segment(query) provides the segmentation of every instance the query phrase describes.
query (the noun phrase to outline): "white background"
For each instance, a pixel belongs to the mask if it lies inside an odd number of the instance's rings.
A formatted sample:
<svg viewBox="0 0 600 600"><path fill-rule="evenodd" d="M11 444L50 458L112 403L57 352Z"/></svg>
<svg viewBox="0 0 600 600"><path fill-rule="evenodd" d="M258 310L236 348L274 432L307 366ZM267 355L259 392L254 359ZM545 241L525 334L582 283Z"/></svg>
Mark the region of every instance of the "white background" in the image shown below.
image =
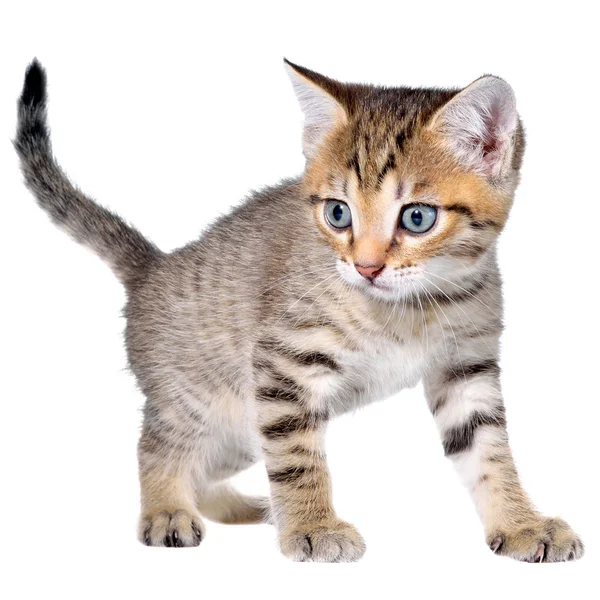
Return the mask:
<svg viewBox="0 0 600 600"><path fill-rule="evenodd" d="M597 597L600 542L598 475L598 241L599 196L598 41L592 3L376 2L180 3L36 3L11 1L0 7L0 151L2 355L0 442L2 589L5 598L236 598L431 598ZM419 387L333 423L327 443L339 515L357 524L369 546L362 562L346 565L292 564L279 555L271 527L212 525L201 548L186 550L144 548L135 538L138 503L136 446L143 400L125 366L120 313L125 294L107 267L52 226L23 186L10 140L14 134L15 106L26 64L36 55L48 69L51 123L56 156L75 182L94 197L132 221L163 249L172 249L197 236L206 225L252 190L302 171L301 114L282 66L282 56L338 79L393 85L462 86L484 73L500 74L514 86L529 139L521 184L511 219L499 245L505 283L506 319L502 363L510 436L524 484L543 512L566 517L588 545L586 556L576 564L523 565L491 554L468 496L446 460ZM266 478L260 465L240 476L240 488L267 491Z"/></svg>

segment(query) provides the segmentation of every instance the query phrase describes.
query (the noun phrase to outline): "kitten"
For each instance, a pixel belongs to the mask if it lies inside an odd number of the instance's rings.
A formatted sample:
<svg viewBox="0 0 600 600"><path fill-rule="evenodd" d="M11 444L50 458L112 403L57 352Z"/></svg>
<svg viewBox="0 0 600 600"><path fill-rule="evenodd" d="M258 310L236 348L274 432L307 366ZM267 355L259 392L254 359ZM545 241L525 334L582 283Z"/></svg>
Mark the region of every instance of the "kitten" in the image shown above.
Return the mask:
<svg viewBox="0 0 600 600"><path fill-rule="evenodd" d="M529 562L572 560L583 555L583 544L563 520L540 516L521 487L508 443L498 361L502 318L501 288L495 246L512 204L524 150L524 136L511 86L498 77L484 76L462 90L391 88L341 83L286 61L285 65L305 116L303 139L306 168L302 175L256 194L213 225L199 240L166 255L136 230L73 187L53 158L46 121L46 85L44 69L34 60L26 73L15 144L28 187L53 220L80 242L95 250L112 268L127 290L126 339L129 363L146 398L139 450L141 497L140 541L150 546L197 546L205 535L202 516L223 523L273 522L283 554L297 561L355 561L365 553L365 542L354 526L337 518L331 499L331 486L324 448L324 433L330 418L423 381L429 406L439 429L444 449L469 489L484 526L487 543L494 552ZM270 484L270 498L246 497L229 486L228 478L264 458Z"/></svg>

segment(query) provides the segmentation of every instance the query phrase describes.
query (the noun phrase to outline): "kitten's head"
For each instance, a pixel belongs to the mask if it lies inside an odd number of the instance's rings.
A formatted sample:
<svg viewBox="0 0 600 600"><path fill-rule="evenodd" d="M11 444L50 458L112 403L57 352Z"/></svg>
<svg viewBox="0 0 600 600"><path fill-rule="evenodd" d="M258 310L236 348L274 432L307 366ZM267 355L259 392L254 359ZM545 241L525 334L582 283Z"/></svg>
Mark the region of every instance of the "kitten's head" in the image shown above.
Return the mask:
<svg viewBox="0 0 600 600"><path fill-rule="evenodd" d="M341 83L286 61L286 66L305 116L303 147L307 160L304 182L317 225L337 256L337 267L343 279L379 299L394 300L417 294L434 294L469 275L494 244L507 219L518 178L524 146L524 137L511 87L503 79L485 75L462 90L391 88Z"/></svg>

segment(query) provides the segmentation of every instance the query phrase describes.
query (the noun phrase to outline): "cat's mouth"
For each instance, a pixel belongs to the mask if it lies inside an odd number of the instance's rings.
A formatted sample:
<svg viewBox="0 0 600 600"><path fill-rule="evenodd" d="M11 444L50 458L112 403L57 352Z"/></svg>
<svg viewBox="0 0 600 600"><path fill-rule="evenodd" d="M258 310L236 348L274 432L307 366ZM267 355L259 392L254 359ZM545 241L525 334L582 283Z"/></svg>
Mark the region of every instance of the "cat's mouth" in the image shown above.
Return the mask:
<svg viewBox="0 0 600 600"><path fill-rule="evenodd" d="M418 295L420 289L422 285L422 269L414 267L400 270L391 268L387 271L384 269L380 275L371 278L360 275L356 270L354 266L345 261L338 260L337 265L337 269L343 279L355 287L357 287L370 296L379 299L383 299L391 301L399 301L404 297Z"/></svg>
<svg viewBox="0 0 600 600"><path fill-rule="evenodd" d="M376 278L372 280L362 279L361 286L364 292L373 297L379 299L383 299L389 301L399 301L403 298L417 294L417 285L406 285L406 281L399 285L397 282L387 282Z"/></svg>
<svg viewBox="0 0 600 600"><path fill-rule="evenodd" d="M378 280L379 279L376 279L372 280L366 280L365 282L368 287L372 287L380 290L390 292L394 291L394 288L388 284Z"/></svg>

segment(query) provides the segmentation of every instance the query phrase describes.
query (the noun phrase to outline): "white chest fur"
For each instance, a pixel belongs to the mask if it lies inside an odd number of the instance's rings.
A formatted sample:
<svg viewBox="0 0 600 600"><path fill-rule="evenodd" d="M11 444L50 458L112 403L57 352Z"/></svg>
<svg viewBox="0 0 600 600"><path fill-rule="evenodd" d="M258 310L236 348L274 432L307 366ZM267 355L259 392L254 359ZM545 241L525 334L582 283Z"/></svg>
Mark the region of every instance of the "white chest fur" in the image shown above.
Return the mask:
<svg viewBox="0 0 600 600"><path fill-rule="evenodd" d="M359 351L348 353L342 358L341 399L336 401L334 409L336 413L341 413L390 396L406 388L414 387L422 377L432 351L431 347L420 338L409 337L396 341L382 338L370 340Z"/></svg>

